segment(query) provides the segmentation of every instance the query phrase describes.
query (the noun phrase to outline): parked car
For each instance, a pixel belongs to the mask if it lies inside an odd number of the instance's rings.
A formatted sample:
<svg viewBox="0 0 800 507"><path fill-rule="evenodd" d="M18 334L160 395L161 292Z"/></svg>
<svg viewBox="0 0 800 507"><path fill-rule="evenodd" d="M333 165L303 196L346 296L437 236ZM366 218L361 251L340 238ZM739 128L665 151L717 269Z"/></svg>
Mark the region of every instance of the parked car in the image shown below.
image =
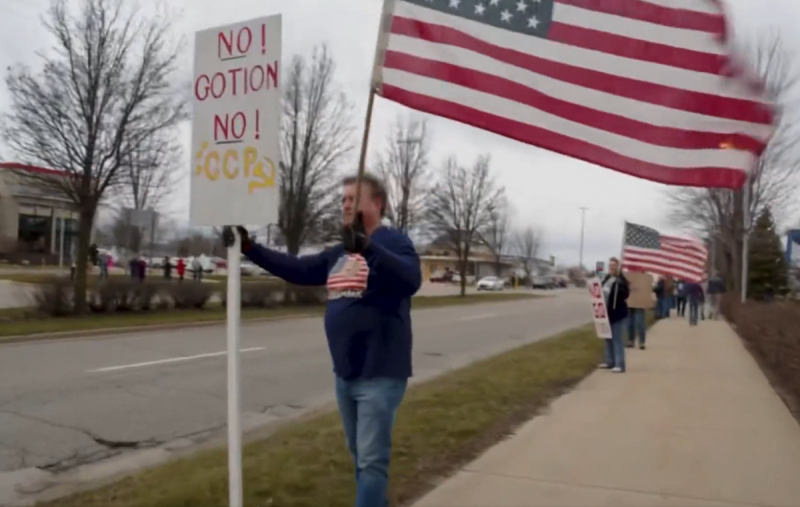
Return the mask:
<svg viewBox="0 0 800 507"><path fill-rule="evenodd" d="M432 274L429 281L433 283L445 283L453 281L454 273L448 269L444 271L438 271Z"/></svg>
<svg viewBox="0 0 800 507"><path fill-rule="evenodd" d="M555 284L554 284L553 280L547 277L533 277L532 288L535 289L541 289L550 290L555 288Z"/></svg>
<svg viewBox="0 0 800 507"><path fill-rule="evenodd" d="M494 276L487 276L478 281L477 286L477 290L482 290L499 291L504 289L505 284L503 280Z"/></svg>
<svg viewBox="0 0 800 507"><path fill-rule="evenodd" d="M258 275L262 271L260 267L257 266L251 262L247 261L241 261L240 266L241 276L253 276Z"/></svg>

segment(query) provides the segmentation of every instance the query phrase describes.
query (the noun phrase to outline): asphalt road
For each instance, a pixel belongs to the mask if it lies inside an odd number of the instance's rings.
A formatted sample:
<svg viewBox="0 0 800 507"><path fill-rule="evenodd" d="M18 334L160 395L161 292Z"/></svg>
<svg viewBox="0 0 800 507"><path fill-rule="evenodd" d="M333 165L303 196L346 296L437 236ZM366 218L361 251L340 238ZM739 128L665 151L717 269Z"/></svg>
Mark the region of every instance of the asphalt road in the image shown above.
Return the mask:
<svg viewBox="0 0 800 507"><path fill-rule="evenodd" d="M145 447L177 442L195 443L219 434L224 429L226 414L225 328L221 326L180 331L7 345L0 347L0 474L35 468L56 472L114 456L134 445ZM473 305L413 311L415 377L424 378L588 322L590 315L583 290L567 290L554 297L527 301ZM331 366L320 318L311 318L242 326L243 418L246 430L333 399Z"/></svg>

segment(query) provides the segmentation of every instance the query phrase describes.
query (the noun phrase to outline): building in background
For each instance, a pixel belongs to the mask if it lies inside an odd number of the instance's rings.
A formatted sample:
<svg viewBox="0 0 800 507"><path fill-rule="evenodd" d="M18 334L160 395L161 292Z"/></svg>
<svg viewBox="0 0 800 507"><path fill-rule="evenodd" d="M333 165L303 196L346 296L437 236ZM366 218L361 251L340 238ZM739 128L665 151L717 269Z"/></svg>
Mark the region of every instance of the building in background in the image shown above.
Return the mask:
<svg viewBox="0 0 800 507"><path fill-rule="evenodd" d="M39 187L25 177L25 173L35 173L40 177L65 178L65 172L15 163L0 163L0 257L13 262L27 261L33 263L54 263L58 261L62 237L64 242L63 254L66 263L71 256L73 244L77 244L79 214L73 202L65 196Z"/></svg>

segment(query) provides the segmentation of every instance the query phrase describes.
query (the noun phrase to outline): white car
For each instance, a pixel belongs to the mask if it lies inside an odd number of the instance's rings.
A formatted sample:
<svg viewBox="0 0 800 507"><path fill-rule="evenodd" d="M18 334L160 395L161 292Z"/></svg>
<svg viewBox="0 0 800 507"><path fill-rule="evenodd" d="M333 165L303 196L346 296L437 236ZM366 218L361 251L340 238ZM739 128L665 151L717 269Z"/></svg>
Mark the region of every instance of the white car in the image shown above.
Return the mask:
<svg viewBox="0 0 800 507"><path fill-rule="evenodd" d="M262 271L260 267L251 262L247 261L241 261L240 264L241 276L253 276L258 275Z"/></svg>
<svg viewBox="0 0 800 507"><path fill-rule="evenodd" d="M478 281L477 286L477 290L487 290L496 291L503 290L505 285L504 281L502 279L492 276L487 276Z"/></svg>

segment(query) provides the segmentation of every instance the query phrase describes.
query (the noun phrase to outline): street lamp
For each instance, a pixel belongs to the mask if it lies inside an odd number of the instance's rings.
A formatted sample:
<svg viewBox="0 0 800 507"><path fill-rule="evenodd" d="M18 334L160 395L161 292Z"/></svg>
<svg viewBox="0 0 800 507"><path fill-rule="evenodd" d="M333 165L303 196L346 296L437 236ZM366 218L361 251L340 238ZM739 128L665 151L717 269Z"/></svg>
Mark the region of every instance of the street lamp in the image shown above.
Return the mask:
<svg viewBox="0 0 800 507"><path fill-rule="evenodd" d="M585 272L584 267L583 259L584 245L585 221L585 213L588 208L584 207L580 207L581 213L582 211L581 228L580 247L579 262L580 268L582 272Z"/></svg>

